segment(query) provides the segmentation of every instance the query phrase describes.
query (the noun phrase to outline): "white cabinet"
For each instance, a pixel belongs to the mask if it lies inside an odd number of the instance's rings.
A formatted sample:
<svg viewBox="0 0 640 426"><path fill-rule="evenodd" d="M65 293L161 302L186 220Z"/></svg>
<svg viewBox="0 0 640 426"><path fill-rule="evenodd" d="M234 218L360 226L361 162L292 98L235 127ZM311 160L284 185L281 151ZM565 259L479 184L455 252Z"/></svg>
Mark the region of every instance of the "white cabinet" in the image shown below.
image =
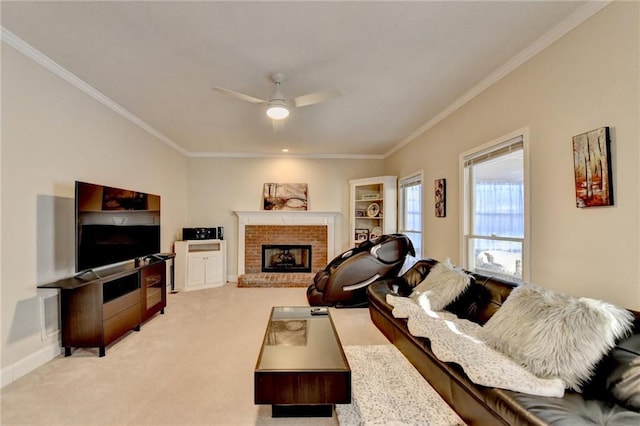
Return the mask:
<svg viewBox="0 0 640 426"><path fill-rule="evenodd" d="M176 257L175 260L175 272L177 283L183 283L177 286L186 291L223 286L226 280L226 241L222 240L191 240L187 241L176 241L175 246Z"/></svg>
<svg viewBox="0 0 640 426"><path fill-rule="evenodd" d="M350 224L351 234L354 240L354 245L383 234L389 234L397 232L397 176L382 176L362 179L350 180Z"/></svg>

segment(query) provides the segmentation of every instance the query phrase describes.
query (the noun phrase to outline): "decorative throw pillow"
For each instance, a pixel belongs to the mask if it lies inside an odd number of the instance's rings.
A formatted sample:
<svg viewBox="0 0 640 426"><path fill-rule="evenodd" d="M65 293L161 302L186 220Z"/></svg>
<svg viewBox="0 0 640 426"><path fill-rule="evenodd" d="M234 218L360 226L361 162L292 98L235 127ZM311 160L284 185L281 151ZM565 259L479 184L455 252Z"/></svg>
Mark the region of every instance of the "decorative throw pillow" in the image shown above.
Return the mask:
<svg viewBox="0 0 640 426"><path fill-rule="evenodd" d="M532 285L524 284L512 291L502 306L483 327L478 336L492 347L508 356L536 375L542 378L559 378L564 381L568 388L579 391L582 383L592 375L595 366L604 355L615 345L617 339L625 335L630 331L633 318L632 314L628 311L605 302L587 298L577 298Z"/></svg>
<svg viewBox="0 0 640 426"><path fill-rule="evenodd" d="M469 276L463 271L457 268L451 263L450 258L433 266L428 274L423 281L414 288L410 296L413 300L418 300L422 294L428 297L429 304L431 311L440 311L446 306L458 298L468 286L470 282Z"/></svg>

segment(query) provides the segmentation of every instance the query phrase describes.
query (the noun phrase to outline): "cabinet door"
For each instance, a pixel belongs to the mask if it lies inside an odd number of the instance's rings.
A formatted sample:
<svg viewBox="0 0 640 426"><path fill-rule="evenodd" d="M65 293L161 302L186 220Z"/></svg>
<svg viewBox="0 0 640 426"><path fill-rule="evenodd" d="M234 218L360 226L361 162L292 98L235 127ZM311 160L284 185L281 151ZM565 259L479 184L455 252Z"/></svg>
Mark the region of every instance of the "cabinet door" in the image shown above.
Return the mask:
<svg viewBox="0 0 640 426"><path fill-rule="evenodd" d="M218 252L213 252L208 254L204 261L205 265L205 276L206 284L222 284L222 255Z"/></svg>
<svg viewBox="0 0 640 426"><path fill-rule="evenodd" d="M104 336L104 340L103 345L106 346L127 332L139 325L141 321L141 312L139 303L129 307L108 319L105 319L103 324ZM140 295L138 290L138 301Z"/></svg>
<svg viewBox="0 0 640 426"><path fill-rule="evenodd" d="M150 265L141 269L140 274L141 285L143 290L142 297L142 306L143 320L147 319L157 312L162 310L166 305L166 264L162 262Z"/></svg>
<svg viewBox="0 0 640 426"><path fill-rule="evenodd" d="M187 276L188 274L187 285L189 287L195 287L204 285L206 283L205 264L206 256L201 254L193 255L193 254L188 256L188 269Z"/></svg>

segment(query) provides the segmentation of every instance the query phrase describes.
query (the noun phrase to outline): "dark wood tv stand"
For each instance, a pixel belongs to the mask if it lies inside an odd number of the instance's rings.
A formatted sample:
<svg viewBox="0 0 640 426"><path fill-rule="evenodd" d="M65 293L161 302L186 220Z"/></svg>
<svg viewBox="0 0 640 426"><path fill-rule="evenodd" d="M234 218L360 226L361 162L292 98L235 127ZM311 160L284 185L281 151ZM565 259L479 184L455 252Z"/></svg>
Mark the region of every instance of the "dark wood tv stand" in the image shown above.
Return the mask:
<svg viewBox="0 0 640 426"><path fill-rule="evenodd" d="M37 286L41 288L60 288L62 343L66 356L70 356L73 347L99 347L99 357L105 356L107 346L131 330L139 331L141 324L159 312L163 315L166 304L166 263L166 259L153 258L138 264L133 262L102 270L97 274L86 274L76 277L68 278Z"/></svg>

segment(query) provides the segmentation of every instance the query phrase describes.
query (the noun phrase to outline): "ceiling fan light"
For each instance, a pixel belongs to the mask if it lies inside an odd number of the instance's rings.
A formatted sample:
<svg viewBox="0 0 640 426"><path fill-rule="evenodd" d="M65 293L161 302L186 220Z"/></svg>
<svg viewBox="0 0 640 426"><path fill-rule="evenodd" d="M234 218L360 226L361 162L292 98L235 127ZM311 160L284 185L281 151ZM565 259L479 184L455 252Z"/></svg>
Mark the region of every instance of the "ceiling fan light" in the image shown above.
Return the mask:
<svg viewBox="0 0 640 426"><path fill-rule="evenodd" d="M269 102L266 112L267 116L275 120L280 120L285 118L289 116L289 109L287 104L284 100L280 99L274 99Z"/></svg>

